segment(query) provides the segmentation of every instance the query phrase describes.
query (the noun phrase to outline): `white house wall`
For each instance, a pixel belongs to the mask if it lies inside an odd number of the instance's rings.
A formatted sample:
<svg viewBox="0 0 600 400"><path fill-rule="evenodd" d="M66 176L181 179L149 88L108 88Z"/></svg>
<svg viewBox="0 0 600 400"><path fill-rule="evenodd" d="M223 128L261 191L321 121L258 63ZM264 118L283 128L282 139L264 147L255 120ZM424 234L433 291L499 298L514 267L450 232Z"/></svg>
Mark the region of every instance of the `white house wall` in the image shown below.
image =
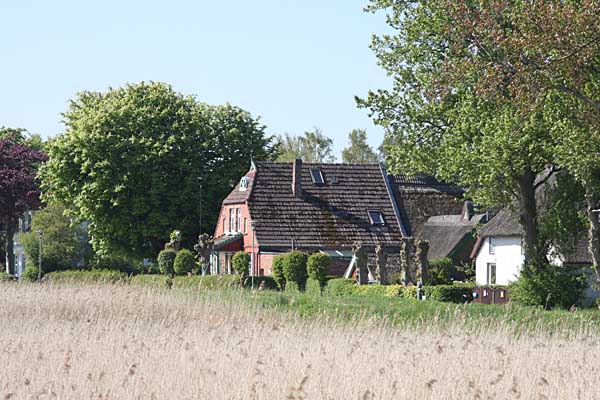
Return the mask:
<svg viewBox="0 0 600 400"><path fill-rule="evenodd" d="M513 237L495 237L495 250L494 254L490 254L489 249L489 238L485 238L478 252L476 259L476 280L477 284L483 285L487 284L487 264L496 263L496 284L501 285L505 285L516 280L524 260L521 249L521 237L515 236Z"/></svg>

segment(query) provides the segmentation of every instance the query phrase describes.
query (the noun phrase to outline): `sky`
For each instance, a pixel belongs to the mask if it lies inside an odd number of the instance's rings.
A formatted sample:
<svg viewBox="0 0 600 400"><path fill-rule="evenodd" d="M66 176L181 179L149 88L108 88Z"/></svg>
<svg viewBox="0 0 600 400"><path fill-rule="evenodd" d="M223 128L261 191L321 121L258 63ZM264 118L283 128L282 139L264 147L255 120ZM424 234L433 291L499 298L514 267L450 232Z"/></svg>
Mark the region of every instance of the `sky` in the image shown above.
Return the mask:
<svg viewBox="0 0 600 400"><path fill-rule="evenodd" d="M67 109L69 100L83 90L102 91L128 83L151 80L169 83L179 92L195 95L198 100L211 104L232 103L260 117L269 134L299 134L317 127L334 140L334 150L338 154L347 143L347 134L354 128L366 129L369 143L376 148L383 139L383 129L374 126L366 111L355 107L354 95L364 96L370 90L389 87L391 83L369 48L372 33L386 33L385 15L362 12L368 0L232 0L228 1L182 0L114 0L92 1L70 0L0 0L0 126L22 127L48 138L63 132L60 113Z"/></svg>

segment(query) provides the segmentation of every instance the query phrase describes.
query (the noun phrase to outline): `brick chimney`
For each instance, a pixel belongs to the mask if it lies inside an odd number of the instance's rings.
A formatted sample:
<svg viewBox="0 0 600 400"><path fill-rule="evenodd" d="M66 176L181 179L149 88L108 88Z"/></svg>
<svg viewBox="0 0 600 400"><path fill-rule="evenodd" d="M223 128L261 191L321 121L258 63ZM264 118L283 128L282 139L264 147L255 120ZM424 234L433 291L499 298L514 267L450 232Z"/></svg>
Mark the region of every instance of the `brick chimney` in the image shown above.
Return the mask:
<svg viewBox="0 0 600 400"><path fill-rule="evenodd" d="M292 182L292 192L296 198L302 198L302 185L301 181L302 173L302 159L296 159L293 161Z"/></svg>

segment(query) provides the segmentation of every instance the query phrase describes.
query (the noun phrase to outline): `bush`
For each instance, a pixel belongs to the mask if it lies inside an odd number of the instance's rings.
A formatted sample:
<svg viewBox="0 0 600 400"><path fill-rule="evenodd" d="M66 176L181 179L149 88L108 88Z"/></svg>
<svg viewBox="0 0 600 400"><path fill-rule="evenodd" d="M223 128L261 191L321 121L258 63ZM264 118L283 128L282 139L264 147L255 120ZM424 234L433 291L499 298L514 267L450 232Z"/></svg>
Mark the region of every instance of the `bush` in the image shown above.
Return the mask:
<svg viewBox="0 0 600 400"><path fill-rule="evenodd" d="M354 289L356 286L354 279L336 278L328 281L327 285L325 290L328 294L336 296L350 296L354 293Z"/></svg>
<svg viewBox="0 0 600 400"><path fill-rule="evenodd" d="M449 258L444 258L440 259L433 259L429 261L429 285L447 285L452 284L451 277L455 269L452 260Z"/></svg>
<svg viewBox="0 0 600 400"><path fill-rule="evenodd" d="M252 279L254 282L254 288L258 289L262 285L264 289L273 290L277 290L278 286L274 278L269 276L255 276L253 277L247 276L244 281L243 286L247 287L251 286Z"/></svg>
<svg viewBox="0 0 600 400"><path fill-rule="evenodd" d="M407 287L403 287L403 298L408 299L417 299L417 287L415 286L405 286Z"/></svg>
<svg viewBox="0 0 600 400"><path fill-rule="evenodd" d="M568 309L573 305L579 304L584 297L584 293L588 285L588 279L587 275L576 269L569 267L548 265L543 268L524 268L517 281L509 285L510 300L524 305L535 306L542 306L546 309L557 307Z"/></svg>
<svg viewBox="0 0 600 400"><path fill-rule="evenodd" d="M360 285L354 286L353 291L355 295L363 296L376 297L382 297L386 296L387 287L382 285L376 284L369 285Z"/></svg>
<svg viewBox="0 0 600 400"><path fill-rule="evenodd" d="M127 282L127 274L119 271L109 270L99 270L93 269L91 270L76 270L58 271L45 274L44 279L54 283L108 283Z"/></svg>
<svg viewBox="0 0 600 400"><path fill-rule="evenodd" d="M243 251L239 251L233 255L232 262L233 268L238 276L243 287L243 282L245 277L248 276L250 265L250 261L251 259L250 254Z"/></svg>
<svg viewBox="0 0 600 400"><path fill-rule="evenodd" d="M174 275L174 264L176 256L175 250L171 249L165 249L160 252L158 256L157 261L160 270L162 274L172 276Z"/></svg>
<svg viewBox="0 0 600 400"><path fill-rule="evenodd" d="M285 290L286 282L284 274L284 261L285 255L278 255L273 258L272 266L271 270L271 274L277 285L280 290Z"/></svg>
<svg viewBox="0 0 600 400"><path fill-rule="evenodd" d="M196 264L193 253L187 249L183 249L176 253L176 257L174 261L174 272L179 275L184 275L190 272L195 268Z"/></svg>
<svg viewBox="0 0 600 400"><path fill-rule="evenodd" d="M452 285L425 286L423 288L423 292L427 299L444 302L463 303L472 301L472 294L474 285L470 284L456 284Z"/></svg>
<svg viewBox="0 0 600 400"><path fill-rule="evenodd" d="M400 285L394 284L395 285L391 285L385 286L385 291L384 295L387 297L404 297L404 287Z"/></svg>
<svg viewBox="0 0 600 400"><path fill-rule="evenodd" d="M37 265L33 264L27 263L25 271L22 273L21 278L23 280L31 282L36 281L38 278L38 273L39 269Z"/></svg>
<svg viewBox="0 0 600 400"><path fill-rule="evenodd" d="M326 275L332 260L330 256L322 253L315 253L308 257L306 267L308 276L313 280L319 282L320 288L321 294L325 283Z"/></svg>
<svg viewBox="0 0 600 400"><path fill-rule="evenodd" d="M131 274L138 273L143 270L142 263L140 262L137 263L130 259L124 256L114 255L109 256L105 256L101 257L97 256L93 258L90 264L91 269L98 270L109 270L127 273L127 274Z"/></svg>
<svg viewBox="0 0 600 400"><path fill-rule="evenodd" d="M391 275L390 275L388 280L389 280L390 283L396 285L402 285L402 274L400 273L396 273Z"/></svg>
<svg viewBox="0 0 600 400"><path fill-rule="evenodd" d="M286 284L295 283L300 291L304 291L307 278L307 262L308 256L306 253L298 251L293 251L285 255L283 263L283 267Z"/></svg>

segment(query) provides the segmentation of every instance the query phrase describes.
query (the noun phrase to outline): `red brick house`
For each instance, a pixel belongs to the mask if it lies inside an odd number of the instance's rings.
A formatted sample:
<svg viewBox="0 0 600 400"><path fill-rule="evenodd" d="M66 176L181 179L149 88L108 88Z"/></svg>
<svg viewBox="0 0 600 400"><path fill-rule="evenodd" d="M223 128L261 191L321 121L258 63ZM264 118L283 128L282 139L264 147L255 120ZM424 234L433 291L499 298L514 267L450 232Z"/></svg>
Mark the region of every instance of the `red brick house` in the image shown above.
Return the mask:
<svg viewBox="0 0 600 400"><path fill-rule="evenodd" d="M291 163L271 162L253 162L250 170L223 202L215 234L215 254L212 261L211 274L231 273L231 258L236 251L243 250L251 254L255 275L270 275L273 256L295 249L311 252L320 251L331 255L334 261L330 273L342 275L352 256L351 245L358 241L372 247L378 242L391 246L397 245L402 237L418 236L430 216L462 214L462 190L456 186L443 184L426 177L409 178L388 175L383 167L377 164L310 164L297 160Z"/></svg>

